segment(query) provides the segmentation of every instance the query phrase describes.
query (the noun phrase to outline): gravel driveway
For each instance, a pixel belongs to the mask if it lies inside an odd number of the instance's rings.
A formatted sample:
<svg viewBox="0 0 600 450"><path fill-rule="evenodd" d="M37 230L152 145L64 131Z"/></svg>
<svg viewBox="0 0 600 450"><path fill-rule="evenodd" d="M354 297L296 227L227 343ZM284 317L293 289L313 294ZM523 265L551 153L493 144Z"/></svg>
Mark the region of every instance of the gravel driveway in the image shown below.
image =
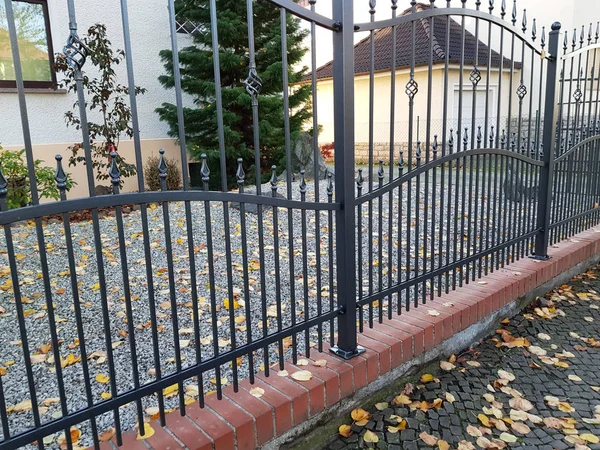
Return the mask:
<svg viewBox="0 0 600 450"><path fill-rule="evenodd" d="M199 303L200 342L194 341L191 296L191 279L184 203L170 203L170 222L179 335L173 334L168 269L162 206L152 204L148 211L161 368L164 375L175 371L175 340L180 343L183 368L196 363L196 346L200 345L203 360L212 357L216 346L221 353L231 349L230 314L228 307L234 306L236 345L247 343L248 327L254 340L261 337L266 322L269 333L277 331L277 301L280 299L282 327L291 325L293 308L297 322L330 310L328 216L324 211L319 216L320 254L315 245L317 230L315 213L307 211L305 221L299 211L293 211L293 272L291 277L287 210L278 209L278 227L274 227L273 208L264 208L264 262L267 317L263 317L261 305L260 256L257 215L246 214L249 269L249 298L245 298L241 245L242 239L239 210L231 208L229 222L231 230L231 270L228 269L222 204L212 203L210 208L214 267L216 309L212 312L204 202L191 205ZM155 380L155 370L148 290L140 211L134 211L124 217L124 223L133 323L128 324L116 218L107 217L100 220L110 321L108 335L114 354L115 379L119 393L134 388L128 325L134 328L140 384ZM61 417L53 352L50 346L50 333L35 228L30 225L13 229L30 351L34 356L33 374L42 423ZM60 344L68 412L87 407L63 225L48 223L44 229L48 258L49 275ZM96 403L109 396L110 385L99 282L95 256L92 223L86 221L72 224L75 257L93 399ZM4 237L0 242L2 257L0 269L0 371L6 372L2 379L11 433L16 434L34 426L30 407L9 409L30 399ZM429 250L441 226L445 234L448 224L440 222L439 199L428 202L428 222L424 222L423 198L434 190L431 176L427 186L421 176L418 242L415 246L416 213L413 207L411 218L406 218L406 199L402 211L403 230L400 241L403 261L410 255L410 266L427 261L421 248L426 243ZM362 257L364 290L368 293L369 260L378 259L378 241L383 243L381 261L383 286L387 286L388 255L391 259L395 280L398 260L397 189L393 203L392 254L388 254L388 195L382 197L383 227L380 237L378 229L378 201L373 202L374 237L371 242L367 222L368 207L363 206ZM480 213L457 217L456 225L450 220L451 236L465 236L467 224L482 227L480 239L502 236L502 226L481 215L482 198L473 187L473 209L478 198ZM134 403L120 408L122 430L133 428L138 420ZM99 433L114 426L112 412L96 418ZM92 444L90 423L78 425L81 435L80 446ZM202 380L206 392L214 392L217 374L211 371L204 374ZM156 410L157 396L143 399L144 416L149 417ZM238 360L238 375L241 380L249 375L248 357ZM222 367L219 376L225 385L232 382L232 368L227 365ZM432 246L445 262L446 241L441 241L436 237ZM531 215L527 205L508 202L509 208L518 208L517 214ZM178 408L178 396L174 393L164 401L167 409ZM319 330L314 327L308 335L308 345L317 346ZM235 301L232 306L228 298L228 272L232 277ZM191 380L185 383L187 399L198 398ZM254 370L262 370L263 351L254 353ZM45 439L49 448L56 448L62 439L57 435ZM277 345L269 348L269 365L278 360ZM297 335L299 352L304 352L307 344L305 334ZM320 184L320 200L327 201L326 182ZM314 185L308 184L307 200L314 201ZM329 324L325 322L322 331L324 341L329 340ZM372 264L373 279L378 280L380 264ZM293 184L293 199L301 199L297 183ZM303 245L305 245L307 273L303 274ZM277 250L279 254L279 280L275 275ZM291 279L295 288L295 305L291 300ZM286 339L285 357L292 355ZM435 189L441 189L439 169ZM436 209L436 222L432 221L432 204ZM283 182L277 192L287 195ZM303 221L306 227L306 242L302 237ZM412 182L413 205L417 186ZM320 279L320 296L317 291L317 275ZM492 190L489 199L501 195ZM279 241L276 249L274 236L277 232ZM450 215L457 216L452 203ZM262 188L270 193L270 185Z"/></svg>

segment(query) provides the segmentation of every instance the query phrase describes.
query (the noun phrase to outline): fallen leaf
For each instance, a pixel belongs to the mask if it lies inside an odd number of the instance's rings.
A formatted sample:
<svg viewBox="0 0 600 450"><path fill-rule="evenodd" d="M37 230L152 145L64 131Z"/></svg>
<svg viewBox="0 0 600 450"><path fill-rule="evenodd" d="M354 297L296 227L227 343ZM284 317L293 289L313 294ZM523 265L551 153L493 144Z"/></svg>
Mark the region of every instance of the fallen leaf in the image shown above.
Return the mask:
<svg viewBox="0 0 600 450"><path fill-rule="evenodd" d="M412 402L408 396L404 394L401 394L397 396L392 400L392 404L397 405L408 405L412 403Z"/></svg>
<svg viewBox="0 0 600 450"><path fill-rule="evenodd" d="M376 403L375 406L377 410L382 411L390 406L389 405L387 402L379 402L381 403Z"/></svg>
<svg viewBox="0 0 600 450"><path fill-rule="evenodd" d="M503 441L508 443L512 443L517 442L517 437L511 434L504 432L500 434L499 438Z"/></svg>
<svg viewBox="0 0 600 450"><path fill-rule="evenodd" d="M111 379L107 376L103 374L98 374L97 376L96 374L95 380L99 383L103 384L107 384L110 380Z"/></svg>
<svg viewBox="0 0 600 450"><path fill-rule="evenodd" d="M456 401L455 396L452 394L447 392L445 395L445 399L450 403L452 403Z"/></svg>
<svg viewBox="0 0 600 450"><path fill-rule="evenodd" d="M370 416L370 413L360 408L356 408L351 412L351 416L352 418L358 426L363 426L367 424L369 420Z"/></svg>
<svg viewBox="0 0 600 450"><path fill-rule="evenodd" d="M529 426L523 423L519 422L515 422L511 424L511 429L517 433L525 435L531 432L531 430Z"/></svg>
<svg viewBox="0 0 600 450"><path fill-rule="evenodd" d="M371 443L375 443L379 442L379 437L373 432L369 430L367 430L363 436L363 438L364 442Z"/></svg>
<svg viewBox="0 0 600 450"><path fill-rule="evenodd" d="M265 392L264 389L263 389L259 387L254 387L249 390L249 393L255 397L259 398L263 396Z"/></svg>
<svg viewBox="0 0 600 450"><path fill-rule="evenodd" d="M319 360L317 360L313 362L313 365L319 367L325 367L327 365L327 361L323 359Z"/></svg>
<svg viewBox="0 0 600 450"><path fill-rule="evenodd" d="M515 375L502 369L498 371L498 376L502 379L510 381L514 381L515 379Z"/></svg>
<svg viewBox="0 0 600 450"><path fill-rule="evenodd" d="M596 444L600 442L600 440L597 436L590 433L586 433L579 435L580 438L587 442L591 443Z"/></svg>
<svg viewBox="0 0 600 450"><path fill-rule="evenodd" d="M537 337L540 339L545 340L551 340L551 336L545 333L538 333Z"/></svg>
<svg viewBox="0 0 600 450"><path fill-rule="evenodd" d="M282 370L277 372L277 375L281 377L287 377L289 374L287 370Z"/></svg>
<svg viewBox="0 0 600 450"><path fill-rule="evenodd" d="M429 374L423 374L420 379L421 383L428 383L433 381L434 379L433 375Z"/></svg>
<svg viewBox="0 0 600 450"><path fill-rule="evenodd" d="M531 402L526 399L522 398L511 398L509 401L509 405L513 408L517 410L524 411L529 411L534 408L534 406Z"/></svg>
<svg viewBox="0 0 600 450"><path fill-rule="evenodd" d="M438 438L434 436L427 433L427 432L424 431L419 434L419 436L427 445L431 446L435 446L438 442Z"/></svg>
<svg viewBox="0 0 600 450"><path fill-rule="evenodd" d="M449 450L450 448L450 446L448 442L440 439L438 442L438 448L441 450Z"/></svg>
<svg viewBox="0 0 600 450"><path fill-rule="evenodd" d="M581 382L582 380L579 376L571 374L571 375L568 376L568 379L572 381Z"/></svg>
<svg viewBox="0 0 600 450"><path fill-rule="evenodd" d="M308 381L312 379L312 373L308 371L304 370L300 370L302 371L293 372L291 376L294 380L299 381Z"/></svg>
<svg viewBox="0 0 600 450"><path fill-rule="evenodd" d="M450 371L454 369L455 369L456 366L453 364L447 361L440 361L440 368L445 371Z"/></svg>
<svg viewBox="0 0 600 450"><path fill-rule="evenodd" d="M153 436L155 432L155 430L148 423L144 423L144 436L142 436L138 431L137 440L144 440L149 438Z"/></svg>
<svg viewBox="0 0 600 450"><path fill-rule="evenodd" d="M309 361L306 359L299 359L296 364L298 366L307 366L309 365Z"/></svg>
<svg viewBox="0 0 600 450"><path fill-rule="evenodd" d="M340 435L346 438L350 437L352 434L351 426L349 425L344 424L339 427L338 431Z"/></svg>
<svg viewBox="0 0 600 450"><path fill-rule="evenodd" d="M482 424L487 427L491 427L490 426L489 418L484 414L481 413L477 415L477 417Z"/></svg>
<svg viewBox="0 0 600 450"><path fill-rule="evenodd" d="M437 310L433 309L429 309L427 312L429 315L434 316L439 316L440 314Z"/></svg>

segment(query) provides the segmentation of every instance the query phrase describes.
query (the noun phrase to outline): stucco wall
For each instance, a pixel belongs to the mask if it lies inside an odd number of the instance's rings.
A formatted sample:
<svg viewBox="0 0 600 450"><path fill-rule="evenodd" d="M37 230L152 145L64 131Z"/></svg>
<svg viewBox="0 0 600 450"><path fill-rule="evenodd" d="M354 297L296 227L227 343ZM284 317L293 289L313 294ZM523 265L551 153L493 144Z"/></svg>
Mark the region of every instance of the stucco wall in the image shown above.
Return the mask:
<svg viewBox="0 0 600 450"><path fill-rule="evenodd" d="M375 74L374 85L373 133L374 142L383 145L390 142L391 82L391 76L389 72ZM355 78L355 139L358 150L362 149L361 145L369 141L369 116L370 82L368 74ZM404 70L396 74L395 117L394 135L396 143L400 145L408 141L409 118L409 104L405 89L410 74ZM426 67L416 69L415 80L418 84L418 92L414 98L413 119L413 141L425 140L428 99L428 72ZM333 80L323 80L318 83L318 122L322 129L318 139L323 144L333 142ZM439 67L432 72L431 95L431 134L441 134L444 108L444 69ZM449 72L447 114L448 128L457 128L458 118L456 112L458 108L457 101L460 84L460 70L452 68ZM495 69L490 76L489 113L490 117L497 117L499 73ZM504 71L502 75L501 109L500 118L508 116L508 96L510 80L510 71ZM511 116L516 117L518 110L518 100L515 92L519 82L519 74L516 70L513 75L513 99L511 107ZM463 90L472 90L469 78L470 68L464 71L463 82ZM482 70L482 79L479 84L479 91L485 92L486 74ZM467 121L470 129L471 115L463 118L463 127ZM463 100L463 109L472 105L470 101ZM483 117L477 116L477 123L483 122ZM478 104L483 104L479 98Z"/></svg>
<svg viewBox="0 0 600 450"><path fill-rule="evenodd" d="M63 155L63 166L65 170L77 184L68 193L68 198L88 197L88 188L86 171L86 167L82 164L73 167L69 167L68 162L68 157L70 153L66 151L64 144L59 143L57 144L41 144L33 146L34 154L34 158L44 161L44 166L55 167L55 155L59 154ZM148 156L159 156L158 152L160 148L164 148L166 157L174 159L178 162L178 166L181 171L181 161L179 145L171 139L150 139L142 141L142 159L144 162ZM124 157L128 163L136 163L133 141L125 141L120 143L119 150L120 155ZM137 178L134 176L123 179L124 183L122 192L130 192L138 190ZM6 146L5 150L18 150L23 147L22 146ZM96 185L103 184L101 185L110 186L110 179L100 183L96 181Z"/></svg>
<svg viewBox="0 0 600 450"><path fill-rule="evenodd" d="M165 90L158 81L157 77L165 72L159 57L159 51L170 47L169 17L166 0L128 0L131 33L132 55L136 84L147 89L147 93L138 97L138 105L141 139L158 139L167 137L167 125L158 119L155 109L164 102L175 103L174 90ZM47 144L75 142L82 138L79 131L65 127L64 112L72 107L74 100L72 95L54 92L46 94L34 93L27 93L27 104L33 144ZM123 48L123 35L119 0L104 0L101 2L75 1L79 34L83 35L91 25L99 22L105 24L114 48ZM0 146L22 145L23 140L17 95L13 93L0 92L0 108L3 118L0 128ZM48 0L53 45L55 52L61 52L69 33L67 3L62 0ZM127 84L125 63L116 69L122 84ZM192 41L184 35L178 35L180 48ZM95 119L92 113L90 120ZM89 64L85 69L90 70Z"/></svg>

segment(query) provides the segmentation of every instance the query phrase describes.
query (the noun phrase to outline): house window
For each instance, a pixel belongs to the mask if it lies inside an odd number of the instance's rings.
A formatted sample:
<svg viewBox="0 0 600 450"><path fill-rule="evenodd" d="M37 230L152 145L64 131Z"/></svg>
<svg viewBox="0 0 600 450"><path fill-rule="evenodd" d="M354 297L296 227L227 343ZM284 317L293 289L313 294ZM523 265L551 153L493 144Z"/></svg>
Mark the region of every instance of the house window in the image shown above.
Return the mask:
<svg viewBox="0 0 600 450"><path fill-rule="evenodd" d="M18 41L18 45L24 83L25 87L32 88L51 88L56 86L56 78L54 70L54 62L49 21L47 0L13 0L12 2ZM16 79L9 33L7 14L4 2L0 2L0 87L16 87Z"/></svg>

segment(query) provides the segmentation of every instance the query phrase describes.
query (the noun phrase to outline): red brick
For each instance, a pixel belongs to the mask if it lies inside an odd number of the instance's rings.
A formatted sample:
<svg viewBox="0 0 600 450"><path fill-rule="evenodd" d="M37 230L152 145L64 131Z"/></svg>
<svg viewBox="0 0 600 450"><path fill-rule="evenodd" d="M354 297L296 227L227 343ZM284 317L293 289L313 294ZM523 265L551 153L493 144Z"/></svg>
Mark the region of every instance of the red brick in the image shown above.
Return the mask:
<svg viewBox="0 0 600 450"><path fill-rule="evenodd" d="M120 448L126 449L137 450L147 450L148 448L144 441L145 440L137 440L137 432L126 432L122 434L122 445ZM114 445L117 446L116 436L111 440Z"/></svg>
<svg viewBox="0 0 600 450"><path fill-rule="evenodd" d="M406 332L413 337L413 358L423 353L424 349L424 332L423 328L413 325L404 319L409 315L407 313L400 316L398 316L390 321L388 321L389 324L401 330Z"/></svg>
<svg viewBox="0 0 600 450"><path fill-rule="evenodd" d="M354 385L353 388L354 392L358 391L358 390L367 385L367 363L365 359L360 357L356 357L344 362L352 366L353 372L353 381Z"/></svg>
<svg viewBox="0 0 600 450"><path fill-rule="evenodd" d="M297 381L296 383L302 386L303 388L308 389L309 395L309 406L308 410L309 418L323 411L325 407L325 384L323 380L313 376L309 381ZM299 367L290 365L288 369L290 376L294 373L306 369L303 367ZM299 422L296 422L297 425ZM308 368L312 372L310 368Z"/></svg>
<svg viewBox="0 0 600 450"><path fill-rule="evenodd" d="M423 329L424 335L424 345L423 350L426 351L434 347L435 343L434 330L434 326L430 321L426 321L419 317L419 314L415 314L416 312L414 308L410 312L403 316L403 320L408 323L419 327ZM442 323L440 321L440 328Z"/></svg>
<svg viewBox="0 0 600 450"><path fill-rule="evenodd" d="M213 411L225 420L234 429L234 433L237 443L238 450L253 450L256 446L255 429L253 416L242 409L237 405L226 398L219 400L214 396L210 396L206 398L206 405L210 407Z"/></svg>
<svg viewBox="0 0 600 450"><path fill-rule="evenodd" d="M323 360L327 362L327 360L319 357L323 353L311 353L311 358L308 358L311 362L309 370L316 377L323 381L325 392L325 407L328 407L336 403L340 400L340 376L337 371L328 364L324 367L315 366L313 363L318 360Z"/></svg>
<svg viewBox="0 0 600 450"><path fill-rule="evenodd" d="M358 343L366 348L367 352L363 356L367 356L375 355L377 362L376 367L377 369L375 377L377 377L390 371L391 350L391 346L384 342L378 341L369 337L363 333L358 335ZM369 370L370 373L375 371ZM370 360L367 364L371 364Z"/></svg>
<svg viewBox="0 0 600 450"><path fill-rule="evenodd" d="M179 412L174 412L166 415L166 424L168 429L187 447L191 449L200 449L205 450L212 449L212 440L195 426L188 417L184 417L179 414ZM160 426L157 422L156 426Z"/></svg>
<svg viewBox="0 0 600 450"><path fill-rule="evenodd" d="M179 444L177 442L164 428L160 426L160 423L156 422L151 424L151 425L155 432L153 436L145 441L154 449L175 450L187 450ZM212 445L209 443L204 446L203 450L208 450L212 449Z"/></svg>
<svg viewBox="0 0 600 450"><path fill-rule="evenodd" d="M260 379L256 379L254 385L250 385L249 380L244 380L240 382L240 387L247 391L248 391L253 387L261 387L265 392L261 398L261 400L270 405L274 411L275 417L275 433L278 436L288 431L293 427L292 409L292 401L286 396Z"/></svg>
<svg viewBox="0 0 600 450"><path fill-rule="evenodd" d="M297 384L286 377L279 377L273 372L270 377L265 377L264 373L260 372L256 377L285 395L290 398L292 403L293 421L294 426L308 419L309 415L309 396L308 389Z"/></svg>
<svg viewBox="0 0 600 450"><path fill-rule="evenodd" d="M317 352L315 353L311 353L311 359L316 360L323 359L327 361L327 369L334 371L338 374L339 380L339 390L340 398L344 398L349 396L354 392L353 381L353 367L341 358L327 352Z"/></svg>
<svg viewBox="0 0 600 450"><path fill-rule="evenodd" d="M413 339L411 335L399 329L394 327L392 321L388 320L381 324L377 324L376 329L377 331L387 335L399 342L401 350L401 359L399 364L409 361L413 356L412 351Z"/></svg>
<svg viewBox="0 0 600 450"><path fill-rule="evenodd" d="M367 347L367 351L356 357L362 359L366 362L367 380L367 384L372 382L376 380L379 376L379 354L371 349ZM358 339L359 345L361 340L362 336L363 335L359 334Z"/></svg>
<svg viewBox="0 0 600 450"><path fill-rule="evenodd" d="M188 405L187 413L188 417L192 420L205 432L210 436L213 441L215 450L224 450L234 448L234 429L214 414L213 412L206 408L200 408L197 404ZM207 397L207 401L211 396Z"/></svg>
<svg viewBox="0 0 600 450"><path fill-rule="evenodd" d="M368 337L377 341L383 342L390 346L391 360L391 364L390 369L397 367L402 363L402 341L381 332L380 333L381 324L377 323L373 329L368 328L364 330L364 335Z"/></svg>
<svg viewBox="0 0 600 450"><path fill-rule="evenodd" d="M255 429L257 440L259 446L267 442L275 436L273 428L273 409L268 404L253 396L249 392L241 387L236 394L231 386L227 386L224 390L224 395L248 413L253 416L255 424Z"/></svg>

